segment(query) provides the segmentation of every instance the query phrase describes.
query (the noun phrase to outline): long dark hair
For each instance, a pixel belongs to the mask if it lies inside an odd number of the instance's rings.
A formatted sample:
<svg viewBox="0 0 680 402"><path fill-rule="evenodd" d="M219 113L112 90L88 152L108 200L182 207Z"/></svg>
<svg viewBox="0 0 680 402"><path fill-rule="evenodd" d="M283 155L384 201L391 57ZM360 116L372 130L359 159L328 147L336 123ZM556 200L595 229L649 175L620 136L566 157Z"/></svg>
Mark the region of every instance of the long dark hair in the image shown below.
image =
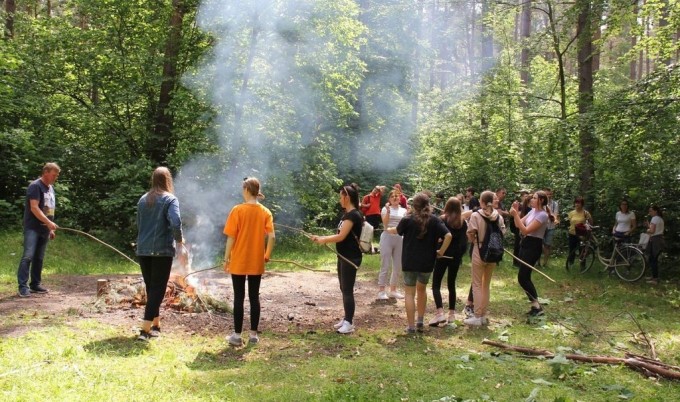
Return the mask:
<svg viewBox="0 0 680 402"><path fill-rule="evenodd" d="M459 199L455 197L450 197L447 201L445 205L442 217L446 222L449 226L455 229L460 229L463 223L462 214L462 210L461 203Z"/></svg>
<svg viewBox="0 0 680 402"><path fill-rule="evenodd" d="M420 232L417 236L418 239L423 239L427 232L427 225L431 216L431 208L429 202L429 198L426 194L421 192L415 195L413 199L413 218L420 228Z"/></svg>
<svg viewBox="0 0 680 402"><path fill-rule="evenodd" d="M656 204L652 204L651 206L650 204L650 209L654 210L659 217L663 217L663 212L661 208Z"/></svg>
<svg viewBox="0 0 680 402"><path fill-rule="evenodd" d="M359 199L358 186L354 183L352 183L348 185L344 185L340 191L341 191L341 193L349 197L350 202L357 210L359 207Z"/></svg>
<svg viewBox="0 0 680 402"><path fill-rule="evenodd" d="M555 218L551 211L549 206L548 205L548 198L546 192L540 190L535 192L535 194L540 203L539 210L541 206L547 213L549 217L550 222L554 222Z"/></svg>

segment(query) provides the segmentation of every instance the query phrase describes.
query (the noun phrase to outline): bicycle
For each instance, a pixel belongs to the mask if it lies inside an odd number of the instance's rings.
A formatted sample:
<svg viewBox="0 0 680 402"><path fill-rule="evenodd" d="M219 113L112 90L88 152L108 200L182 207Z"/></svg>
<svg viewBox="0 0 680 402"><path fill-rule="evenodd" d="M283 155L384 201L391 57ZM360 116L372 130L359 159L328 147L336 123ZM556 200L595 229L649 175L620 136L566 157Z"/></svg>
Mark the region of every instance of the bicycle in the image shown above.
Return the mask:
<svg viewBox="0 0 680 402"><path fill-rule="evenodd" d="M644 274L646 267L646 261L643 253L637 244L625 243L614 238L614 244L610 258L604 256L599 246L599 242L592 230L600 227L586 224L586 228L585 233L580 233L581 239L578 249L573 258L567 256L566 267L567 271L571 271L572 268L578 261L580 273L586 273L592 266L596 256L607 272L614 271L620 279L629 282L634 282L640 279Z"/></svg>

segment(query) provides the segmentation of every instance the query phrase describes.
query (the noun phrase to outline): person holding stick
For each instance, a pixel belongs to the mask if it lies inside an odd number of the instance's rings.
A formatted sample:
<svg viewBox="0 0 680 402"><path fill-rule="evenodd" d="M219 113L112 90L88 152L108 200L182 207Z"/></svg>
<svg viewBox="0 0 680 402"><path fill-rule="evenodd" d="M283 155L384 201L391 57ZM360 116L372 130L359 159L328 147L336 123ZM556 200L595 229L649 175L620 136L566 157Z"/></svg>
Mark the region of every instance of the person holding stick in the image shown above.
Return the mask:
<svg viewBox="0 0 680 402"><path fill-rule="evenodd" d="M234 306L233 310L234 326L234 332L229 336L228 341L231 346L239 346L243 344L241 334L243 327L245 291L246 280L248 283L248 293L250 304L250 325L249 344L259 343L258 331L261 309L259 295L262 276L265 270L265 263L269 262L275 244L275 234L272 214L269 209L259 203L257 199L263 199L264 195L260 191L260 182L256 177L244 178L242 186L242 195L244 202L233 207L226 221L223 233L228 236L225 249L224 260L224 271L231 274L234 293Z"/></svg>
<svg viewBox="0 0 680 402"><path fill-rule="evenodd" d="M412 333L423 330L423 323L427 300L426 287L435 264L437 258L443 256L451 241L452 236L442 221L438 217L433 215L429 201L429 197L423 193L417 193L413 200L413 212L401 220L396 228L386 229L390 233L396 233L403 236L402 267L405 286L405 303L408 326L407 333ZM414 317L417 310L417 323Z"/></svg>
<svg viewBox="0 0 680 402"><path fill-rule="evenodd" d="M438 326L446 323L453 324L455 320L456 284L456 279L462 260L464 254L467 249L467 224L460 200L455 197L450 197L447 201L444 208L444 212L440 217L452 236L452 242L446 250L444 255L451 258L441 258L436 261L433 273L432 293L437 310L436 314L429 323L430 326ZM441 291L441 283L448 268L447 285L449 294L448 299L448 319L444 317L444 312ZM470 211L464 213L469 215Z"/></svg>
<svg viewBox="0 0 680 402"><path fill-rule="evenodd" d="M510 212L514 220L515 225L520 233L524 236L521 242L518 259L523 261L528 265L533 267L539 260L543 251L543 239L549 222L555 221L548 205L548 199L547 194L543 191L536 191L529 202L532 209L526 216L520 219L518 202L513 203L513 207ZM518 275L518 282L525 292L531 304L531 308L527 314L532 317L544 315L544 311L538 300L538 293L531 279L532 268L520 263Z"/></svg>
<svg viewBox="0 0 680 402"><path fill-rule="evenodd" d="M144 282L146 287L147 299L142 327L137 339L141 341L148 341L153 337L160 336L160 306L164 298L174 255L186 258L187 252L184 243L180 213L179 201L173 194L173 181L170 171L165 167L159 167L154 170L151 179L151 189L139 199L137 206L137 215L136 219L138 231L136 254L138 258Z"/></svg>
<svg viewBox="0 0 680 402"><path fill-rule="evenodd" d="M354 331L353 319L355 311L354 286L356 279L357 270L362 261L362 254L359 241L363 223L363 218L359 210L359 199L358 190L355 185L344 185L339 193L339 202L344 211L336 234L327 236L312 235L309 239L318 244L335 243L338 256L337 265L338 277L343 300L344 317L334 327L339 334L348 334Z"/></svg>
<svg viewBox="0 0 680 402"><path fill-rule="evenodd" d="M43 165L41 177L30 183L26 192L26 199L24 208L23 223L24 244L22 257L17 271L18 293L20 297L30 297L32 293L45 293L49 291L41 285L43 263L48 241L54 238L58 226L53 222L56 204L55 194L53 186L60 173L60 167L55 163L50 162ZM30 284L28 283L30 274Z"/></svg>

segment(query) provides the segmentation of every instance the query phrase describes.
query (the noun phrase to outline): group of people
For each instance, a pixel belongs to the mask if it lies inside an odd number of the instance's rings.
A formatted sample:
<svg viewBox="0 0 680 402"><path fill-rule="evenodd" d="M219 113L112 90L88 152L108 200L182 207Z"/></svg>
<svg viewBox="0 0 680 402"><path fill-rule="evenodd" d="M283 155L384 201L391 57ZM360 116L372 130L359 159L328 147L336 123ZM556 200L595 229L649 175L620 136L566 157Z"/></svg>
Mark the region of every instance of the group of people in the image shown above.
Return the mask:
<svg viewBox="0 0 680 402"><path fill-rule="evenodd" d="M518 282L530 302L529 316L538 316L544 313L531 277L535 265L548 263L554 230L559 221L558 207L549 189L534 192L522 191L520 200L515 200L507 211L502 203L507 193L505 189L482 192L477 200L472 187L467 189L466 194L448 198L442 208L430 202L431 194L423 191L407 199L399 184L394 185L385 205L381 206L385 186L377 186L360 201L358 185L352 183L339 189L339 203L343 211L336 233L328 236L309 236L317 244L336 243L337 272L343 303L344 317L333 327L339 334L353 333L355 311L354 286L363 255L359 238L366 222L377 228L383 225L380 241L381 268L378 277L378 299L404 299L407 319L407 333L422 332L427 301L426 288L432 275L432 290L436 311L428 325L435 326L454 322L456 318L456 278L464 255L469 250L471 258L471 287L466 302L464 324L472 326L487 325L491 278L500 258L491 252L492 234L505 233L507 218L515 238L513 260L518 269ZM257 343L260 314L259 290L266 263L270 260L276 242L272 213L258 201L264 199L258 179L251 177L242 182L242 203L233 207L226 220L223 232L227 237L223 269L231 275L234 294L234 331L228 338L229 345L243 345L242 337L246 283L250 302L250 343ZM173 194L173 181L170 171L163 166L153 170L150 189L139 200L137 206L137 254L147 293L147 302L138 339L144 341L160 336L160 310L174 258L187 259L178 199ZM46 163L40 177L28 186L24 215L24 251L18 270L19 297L28 297L32 293L47 293L40 281L46 245L58 228L54 222L55 198L53 186L61 171L56 163ZM660 208L654 204L648 211L652 219L646 226L653 282L658 280L658 256L663 247L664 222ZM569 258L573 258L579 240L578 225L593 222L581 196L574 200L574 210L569 213ZM629 211L627 201L622 201L611 233L617 237L630 238L636 226L635 215ZM444 312L441 284L448 270L448 316ZM404 294L398 292L399 276L403 276Z"/></svg>
<svg viewBox="0 0 680 402"><path fill-rule="evenodd" d="M644 221L643 230L640 243L645 247L651 271L651 277L646 281L654 285L658 284L659 278L658 259L665 246L663 211L658 205L652 204L648 210L649 220ZM576 257L576 251L581 239L584 235L584 230L588 231L588 226L594 225L593 217L585 208L585 201L583 197L579 196L574 199L574 209L567 214L570 225L568 231L568 242L569 250L567 258L573 262ZM619 208L615 215L615 222L612 228L611 233L615 241L619 242L630 243L633 235L637 229L637 219L635 213L629 209L628 201L624 199L619 204Z"/></svg>

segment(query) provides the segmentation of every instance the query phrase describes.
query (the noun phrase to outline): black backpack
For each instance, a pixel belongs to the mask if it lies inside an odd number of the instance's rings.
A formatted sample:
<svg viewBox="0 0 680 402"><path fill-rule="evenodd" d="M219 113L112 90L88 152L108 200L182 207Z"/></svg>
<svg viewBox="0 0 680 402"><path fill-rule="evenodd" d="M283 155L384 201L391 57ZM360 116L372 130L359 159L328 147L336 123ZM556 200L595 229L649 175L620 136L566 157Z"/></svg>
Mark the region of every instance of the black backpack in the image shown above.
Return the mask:
<svg viewBox="0 0 680 402"><path fill-rule="evenodd" d="M480 212L480 215L486 223L486 228L484 240L480 245L478 237L477 240L481 260L487 263L496 263L501 261L504 253L503 242L503 235L497 220L493 221L485 217Z"/></svg>

